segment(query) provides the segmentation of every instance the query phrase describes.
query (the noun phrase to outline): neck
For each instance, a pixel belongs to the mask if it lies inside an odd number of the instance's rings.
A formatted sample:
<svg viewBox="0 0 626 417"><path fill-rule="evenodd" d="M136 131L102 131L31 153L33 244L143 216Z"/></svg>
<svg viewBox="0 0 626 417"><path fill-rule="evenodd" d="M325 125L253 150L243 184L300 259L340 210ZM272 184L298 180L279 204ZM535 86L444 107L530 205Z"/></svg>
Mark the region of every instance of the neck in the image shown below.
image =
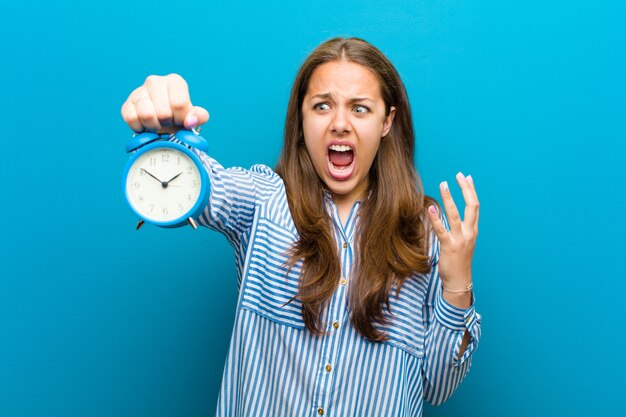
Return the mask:
<svg viewBox="0 0 626 417"><path fill-rule="evenodd" d="M361 199L363 194L355 195L339 195L334 193L330 195L332 195L334 204L337 208L338 214L341 221L342 225L345 225L356 202Z"/></svg>

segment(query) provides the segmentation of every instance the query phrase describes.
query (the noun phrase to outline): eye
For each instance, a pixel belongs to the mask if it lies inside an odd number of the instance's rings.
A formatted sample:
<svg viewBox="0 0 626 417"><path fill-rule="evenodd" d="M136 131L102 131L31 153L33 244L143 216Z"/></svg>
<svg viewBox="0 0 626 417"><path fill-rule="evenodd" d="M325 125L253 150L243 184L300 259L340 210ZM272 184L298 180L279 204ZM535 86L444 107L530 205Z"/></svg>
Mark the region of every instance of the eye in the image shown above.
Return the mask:
<svg viewBox="0 0 626 417"><path fill-rule="evenodd" d="M327 104L329 103L321 102L323 103L318 103L313 106L314 110L325 111L329 110L330 108L331 107Z"/></svg>
<svg viewBox="0 0 626 417"><path fill-rule="evenodd" d="M370 111L370 109L365 106L361 105L358 105L353 108L353 110L354 112L359 113L366 113Z"/></svg>

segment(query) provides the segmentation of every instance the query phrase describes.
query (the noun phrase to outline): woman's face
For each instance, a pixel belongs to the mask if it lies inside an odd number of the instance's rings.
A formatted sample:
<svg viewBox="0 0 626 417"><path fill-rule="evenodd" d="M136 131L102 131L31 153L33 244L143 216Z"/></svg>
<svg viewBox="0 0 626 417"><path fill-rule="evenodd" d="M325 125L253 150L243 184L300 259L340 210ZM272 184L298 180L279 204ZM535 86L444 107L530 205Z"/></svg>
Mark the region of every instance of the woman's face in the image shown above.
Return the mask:
<svg viewBox="0 0 626 417"><path fill-rule="evenodd" d="M307 91L302 104L303 126L305 144L317 173L330 191L336 204L354 204L367 189L369 184L369 171L382 139L389 131L395 115L395 107L390 109L389 116L385 111L385 105L380 92L380 84L373 72L359 64L342 61L333 61L321 65L315 69L310 79Z"/></svg>

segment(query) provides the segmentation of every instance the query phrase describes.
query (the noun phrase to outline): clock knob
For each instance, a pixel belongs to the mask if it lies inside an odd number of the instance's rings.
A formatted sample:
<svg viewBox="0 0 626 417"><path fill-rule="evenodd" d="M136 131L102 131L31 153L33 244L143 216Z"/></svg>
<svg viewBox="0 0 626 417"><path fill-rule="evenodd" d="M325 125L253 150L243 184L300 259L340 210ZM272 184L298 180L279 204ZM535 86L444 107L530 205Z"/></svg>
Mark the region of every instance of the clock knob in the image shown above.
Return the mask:
<svg viewBox="0 0 626 417"><path fill-rule="evenodd" d="M126 145L125 149L127 153L130 153L145 145L154 141L160 139L160 135L154 132L150 132L146 131L135 135L130 139Z"/></svg>
<svg viewBox="0 0 626 417"><path fill-rule="evenodd" d="M208 143L203 137L196 134L191 131L187 130L180 130L173 136L187 145L197 149L206 153L209 149Z"/></svg>

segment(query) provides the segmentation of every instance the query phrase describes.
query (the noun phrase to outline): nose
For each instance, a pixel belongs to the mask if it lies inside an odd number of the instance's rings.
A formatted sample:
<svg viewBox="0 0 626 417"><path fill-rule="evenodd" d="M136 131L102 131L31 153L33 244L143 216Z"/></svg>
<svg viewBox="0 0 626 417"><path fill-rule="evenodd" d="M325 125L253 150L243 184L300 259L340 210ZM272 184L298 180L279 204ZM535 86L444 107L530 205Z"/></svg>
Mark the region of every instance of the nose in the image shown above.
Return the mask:
<svg viewBox="0 0 626 417"><path fill-rule="evenodd" d="M339 135L343 135L350 132L351 128L349 120L346 114L344 109L339 108L334 112L334 116L331 122L331 129L333 134Z"/></svg>

